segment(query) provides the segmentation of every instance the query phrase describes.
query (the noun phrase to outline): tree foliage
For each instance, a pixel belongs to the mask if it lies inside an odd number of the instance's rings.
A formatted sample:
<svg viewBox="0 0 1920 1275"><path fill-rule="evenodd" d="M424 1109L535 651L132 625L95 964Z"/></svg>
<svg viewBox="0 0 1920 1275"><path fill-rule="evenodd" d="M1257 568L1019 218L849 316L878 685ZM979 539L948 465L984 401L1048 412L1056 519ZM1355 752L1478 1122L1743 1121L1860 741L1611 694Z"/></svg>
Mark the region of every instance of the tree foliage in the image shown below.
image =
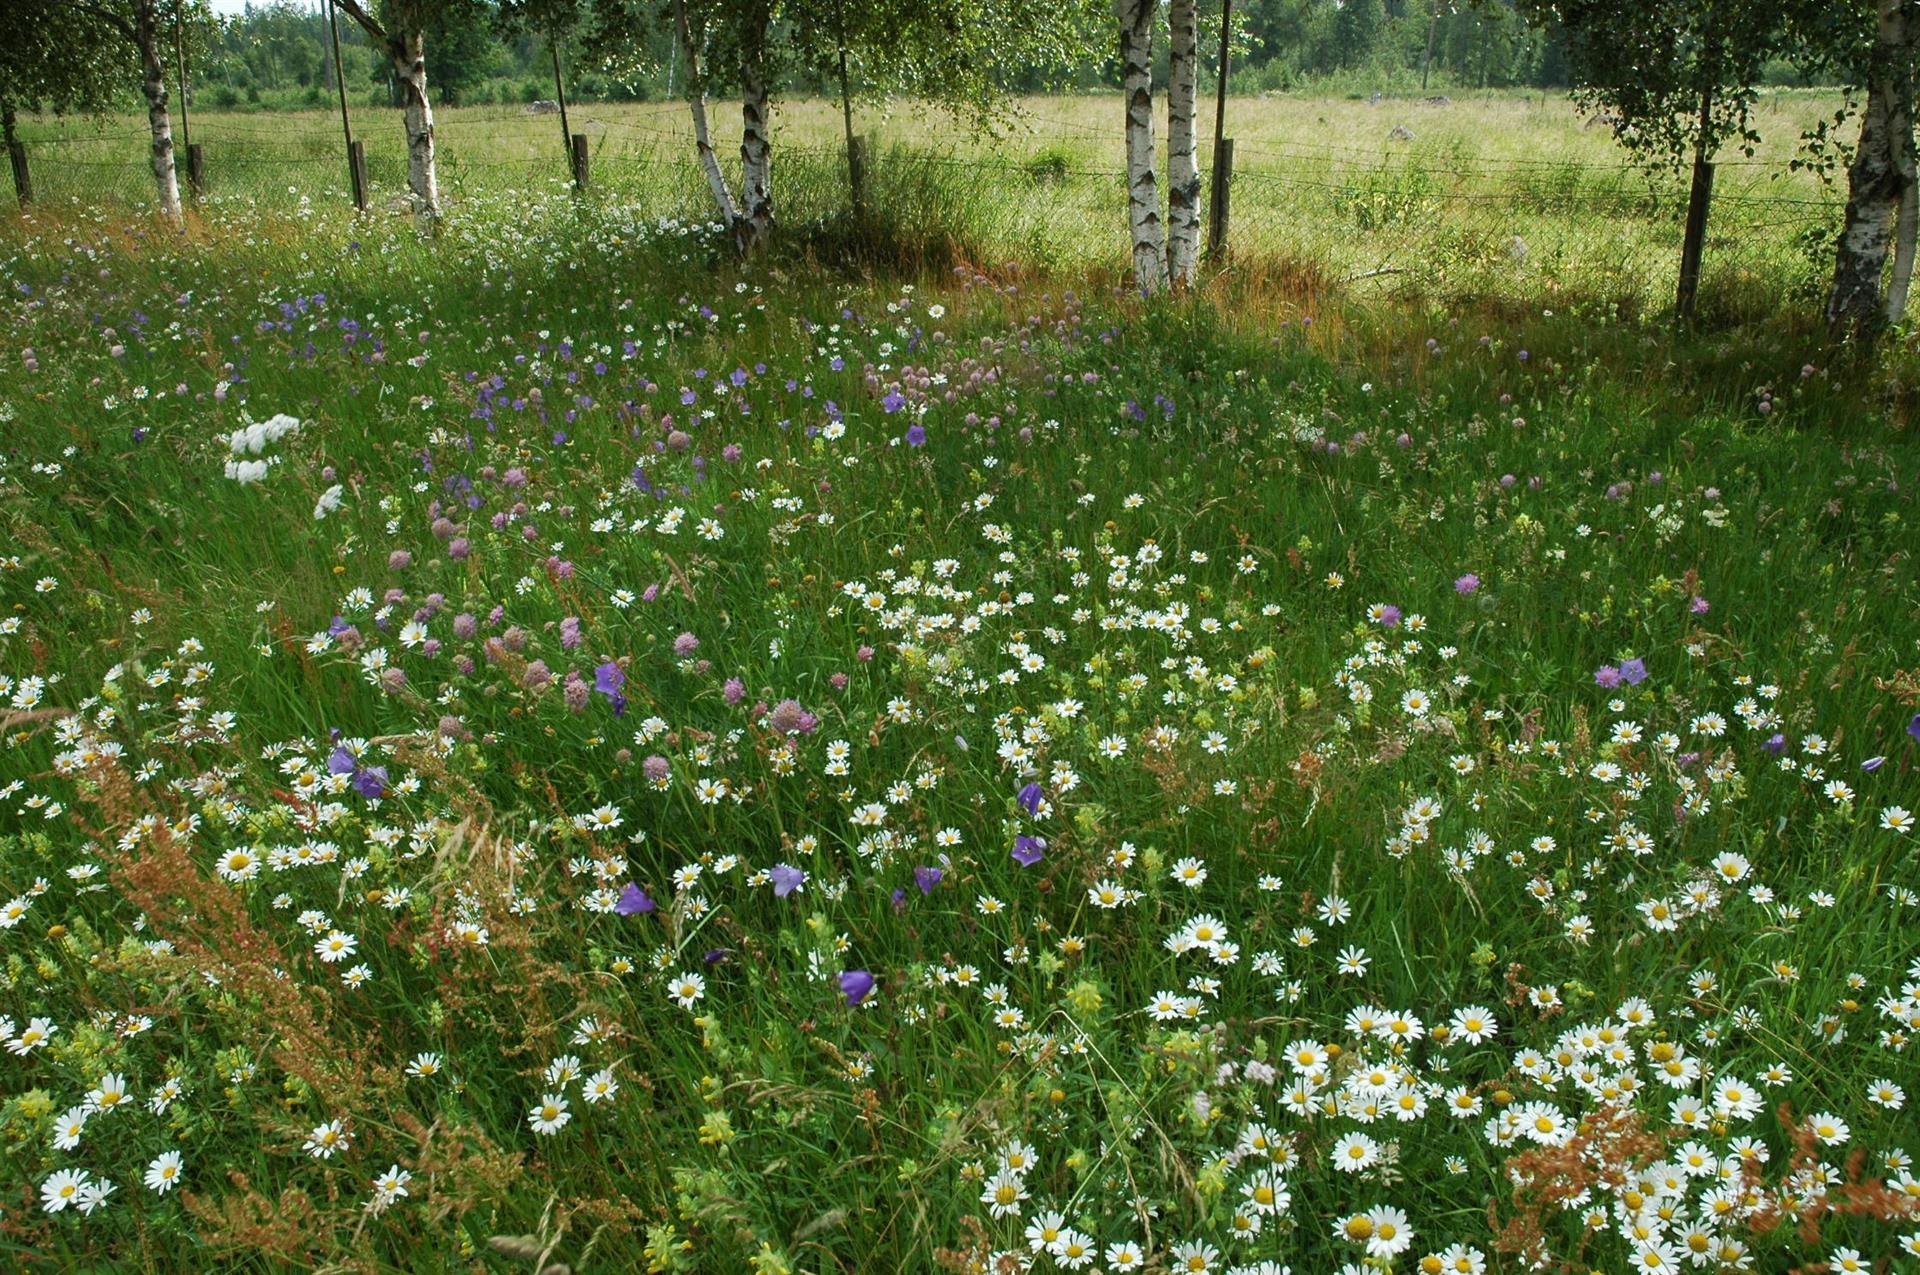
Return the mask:
<svg viewBox="0 0 1920 1275"><path fill-rule="evenodd" d="M9 0L0 6L0 105L10 114L15 109L67 111L104 110L127 100L133 83L120 34L98 13L70 8L59 0Z"/></svg>
<svg viewBox="0 0 1920 1275"><path fill-rule="evenodd" d="M1752 120L1756 91L1767 63L1782 50L1785 31L1779 0L1520 0L1519 8L1535 23L1561 32L1576 101L1610 118L1615 134L1636 158L1647 164L1676 166L1731 144L1750 154L1759 137Z"/></svg>

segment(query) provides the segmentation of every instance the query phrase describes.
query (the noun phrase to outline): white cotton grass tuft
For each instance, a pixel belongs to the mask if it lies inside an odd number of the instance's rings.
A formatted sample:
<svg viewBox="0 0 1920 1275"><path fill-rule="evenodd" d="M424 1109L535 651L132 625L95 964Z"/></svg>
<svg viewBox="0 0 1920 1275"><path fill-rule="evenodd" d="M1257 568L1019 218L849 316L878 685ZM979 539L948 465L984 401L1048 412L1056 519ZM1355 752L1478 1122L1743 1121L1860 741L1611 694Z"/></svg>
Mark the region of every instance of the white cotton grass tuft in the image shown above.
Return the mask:
<svg viewBox="0 0 1920 1275"><path fill-rule="evenodd" d="M270 471L270 467L279 462L279 457L267 457L263 459L233 459L262 456L266 448L302 427L300 420L285 414L277 414L263 422L253 422L231 432L227 439L231 457L224 466L225 477L244 485L261 482ZM324 516L316 509L316 518Z"/></svg>
<svg viewBox="0 0 1920 1275"><path fill-rule="evenodd" d="M335 484L325 491L319 498L314 508L313 517L316 521L325 519L327 515L339 509L342 503L344 487L340 484Z"/></svg>
<svg viewBox="0 0 1920 1275"><path fill-rule="evenodd" d="M267 446L298 430L302 424L299 420L285 414L277 414L263 422L251 423L231 433L228 440L231 452L236 455L252 454L257 456L263 453Z"/></svg>
<svg viewBox="0 0 1920 1275"><path fill-rule="evenodd" d="M272 464L277 463L278 458L270 458L266 460L229 460L225 466L225 476L244 485L258 482L265 478Z"/></svg>

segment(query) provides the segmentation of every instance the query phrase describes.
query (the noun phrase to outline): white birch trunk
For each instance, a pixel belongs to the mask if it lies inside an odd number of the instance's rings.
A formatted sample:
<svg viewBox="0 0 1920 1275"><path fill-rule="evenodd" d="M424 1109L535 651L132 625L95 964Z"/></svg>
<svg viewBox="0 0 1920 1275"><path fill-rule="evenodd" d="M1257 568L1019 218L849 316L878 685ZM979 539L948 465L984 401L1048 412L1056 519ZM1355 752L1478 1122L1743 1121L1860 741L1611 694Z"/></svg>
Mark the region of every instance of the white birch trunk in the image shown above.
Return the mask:
<svg viewBox="0 0 1920 1275"><path fill-rule="evenodd" d="M719 165L711 139L699 53L690 28L685 0L675 0L673 8L679 49L684 51L688 64L688 93L698 159L716 206L720 221L732 230L738 218L736 206L727 180Z"/></svg>
<svg viewBox="0 0 1920 1275"><path fill-rule="evenodd" d="M410 31L394 36L389 45L389 52L404 94L404 118L408 156L408 184L415 212L426 217L436 216L440 210L435 153L434 124L428 91L422 32Z"/></svg>
<svg viewBox="0 0 1920 1275"><path fill-rule="evenodd" d="M1909 70L1904 61L1911 55L1905 0L1876 0L1877 30L1867 76L1867 93L1859 142L1849 174L1849 196L1837 248L1835 270L1825 316L1835 336L1872 337L1885 316L1881 285L1905 186L1910 184L1910 168L1903 160L1910 151L1913 127Z"/></svg>
<svg viewBox="0 0 1920 1275"><path fill-rule="evenodd" d="M1156 0L1112 0L1120 29L1125 112L1129 217L1136 288L1146 296L1163 290L1166 280L1165 246L1154 167L1151 42Z"/></svg>
<svg viewBox="0 0 1920 1275"><path fill-rule="evenodd" d="M1190 286L1194 280L1199 252L1200 176L1196 159L1197 35L1198 14L1196 0L1171 0L1169 15L1170 37L1170 68L1168 88L1168 192L1167 259L1170 282L1176 289Z"/></svg>
<svg viewBox="0 0 1920 1275"><path fill-rule="evenodd" d="M750 44L742 63L742 93L743 135L741 147L743 170L739 217L741 250L745 254L762 248L770 236L773 220L770 165L771 161L768 121L769 96L764 67L765 25L748 36Z"/></svg>
<svg viewBox="0 0 1920 1275"><path fill-rule="evenodd" d="M1903 190L1896 221L1894 259L1886 296L1885 315L1890 325L1904 321L1916 255L1916 235L1920 230L1920 171L1916 171L1916 160L1912 127L1910 122L1900 141L1902 145Z"/></svg>
<svg viewBox="0 0 1920 1275"><path fill-rule="evenodd" d="M161 59L156 16L151 3L140 3L135 6L134 33L142 67L141 88L147 103L150 134L150 164L160 212L168 217L179 217L181 209L169 110L165 68Z"/></svg>

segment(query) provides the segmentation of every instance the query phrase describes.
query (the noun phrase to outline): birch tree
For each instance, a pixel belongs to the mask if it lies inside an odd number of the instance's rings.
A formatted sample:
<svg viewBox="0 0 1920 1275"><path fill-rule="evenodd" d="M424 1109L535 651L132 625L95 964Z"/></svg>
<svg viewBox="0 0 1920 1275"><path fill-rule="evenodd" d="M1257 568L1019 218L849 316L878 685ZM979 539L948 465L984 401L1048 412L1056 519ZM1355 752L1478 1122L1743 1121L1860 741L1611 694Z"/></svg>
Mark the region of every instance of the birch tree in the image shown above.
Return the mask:
<svg viewBox="0 0 1920 1275"><path fill-rule="evenodd" d="M729 227L737 250L744 256L763 250L773 230L772 155L769 121L775 54L773 39L776 0L672 0L675 33L687 71L687 91L697 154L721 221ZM705 95L717 72L739 85L742 112L741 183L737 197L731 189L713 145Z"/></svg>
<svg viewBox="0 0 1920 1275"><path fill-rule="evenodd" d="M1911 203L1915 174L1913 92L1915 37L1911 0L1876 0L1874 32L1865 80L1866 93L1860 136L1848 175L1848 200L1836 251L1835 269L1826 309L1829 328L1837 336L1870 337L1888 318L1894 296L1883 296L1881 286L1902 207ZM1897 300L1904 309L1904 279ZM1910 272L1912 248L1906 252Z"/></svg>
<svg viewBox="0 0 1920 1275"><path fill-rule="evenodd" d="M197 0L7 0L20 5L29 21L40 25L40 38L52 42L51 59L72 58L83 62L91 56L84 43L90 38L131 53L137 66L139 87L147 108L150 170L154 182L158 209L164 216L179 217L181 209L171 121L165 56L177 28L206 14ZM74 72L54 71L55 82Z"/></svg>
<svg viewBox="0 0 1920 1275"><path fill-rule="evenodd" d="M432 17L454 18L463 13L478 22L483 16L473 0L383 0L377 16L360 0L335 0L336 7L360 26L377 49L384 50L401 91L408 160L408 189L415 213L430 218L439 215L441 204L437 180L434 121L428 86L424 31Z"/></svg>
<svg viewBox="0 0 1920 1275"><path fill-rule="evenodd" d="M1193 283L1199 257L1200 213L1200 177L1197 161L1197 127L1196 123L1198 14L1196 0L1171 0L1169 11L1170 56L1168 90L1168 202L1167 257L1169 281L1176 288L1187 288Z"/></svg>
<svg viewBox="0 0 1920 1275"><path fill-rule="evenodd" d="M1914 262L1917 187L1915 129L1916 62L1920 62L1920 0L1799 0L1792 15L1806 66L1823 75L1837 75L1849 85L1848 103L1832 123L1838 123L1857 104L1861 128L1847 172L1847 202L1836 244L1834 271L1824 314L1833 337L1870 340L1904 316ZM1824 172L1830 168L1829 123L1825 121L1808 135L1820 157L1812 163Z"/></svg>
<svg viewBox="0 0 1920 1275"><path fill-rule="evenodd" d="M1163 290L1167 282L1166 241L1159 209L1153 130L1152 47L1156 0L1113 0L1113 13L1119 25L1122 85L1125 108L1126 162L1129 219L1136 288L1149 297Z"/></svg>

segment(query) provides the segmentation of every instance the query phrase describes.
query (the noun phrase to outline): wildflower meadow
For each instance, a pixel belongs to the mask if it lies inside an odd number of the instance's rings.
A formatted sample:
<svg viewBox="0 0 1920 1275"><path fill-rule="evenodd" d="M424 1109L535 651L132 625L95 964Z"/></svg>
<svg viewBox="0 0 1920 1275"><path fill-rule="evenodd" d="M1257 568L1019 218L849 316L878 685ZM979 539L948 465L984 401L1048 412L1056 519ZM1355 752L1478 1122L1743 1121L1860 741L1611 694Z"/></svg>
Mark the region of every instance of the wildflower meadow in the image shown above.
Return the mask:
<svg viewBox="0 0 1920 1275"><path fill-rule="evenodd" d="M221 202L181 228L104 212L25 213L0 236L0 1262L29 1271L1186 1272L1192 1275L1920 1271L1920 815L1920 455L1899 379L1754 330L1678 337L1558 302L1368 315L1250 285L1145 302L1108 280L978 263L896 279L814 259L734 260L721 229L557 194L473 197L424 236L402 218Z"/></svg>

